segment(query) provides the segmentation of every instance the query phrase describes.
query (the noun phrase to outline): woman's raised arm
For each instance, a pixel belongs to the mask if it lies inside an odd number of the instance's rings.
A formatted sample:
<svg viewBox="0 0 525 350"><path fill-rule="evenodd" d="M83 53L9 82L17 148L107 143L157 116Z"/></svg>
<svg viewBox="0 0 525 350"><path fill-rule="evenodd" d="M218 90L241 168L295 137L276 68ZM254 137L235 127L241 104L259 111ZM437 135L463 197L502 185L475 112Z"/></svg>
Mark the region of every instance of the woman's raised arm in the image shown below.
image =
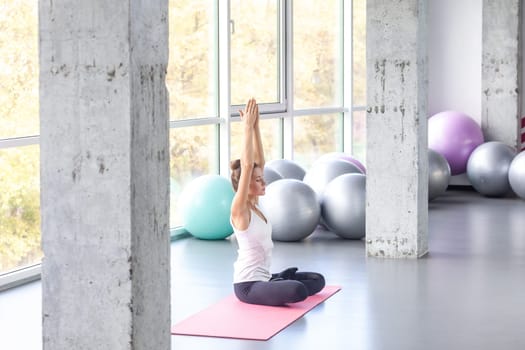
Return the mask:
<svg viewBox="0 0 525 350"><path fill-rule="evenodd" d="M240 163L241 172L238 187L232 202L231 211L232 222L236 228L243 230L248 227L250 218L250 210L248 200L250 182L254 166L254 149L253 145L254 135L254 127L257 117L257 105L255 99L250 99L247 104L244 111L240 111L241 120L243 124L243 142L241 152L241 165Z"/></svg>
<svg viewBox="0 0 525 350"><path fill-rule="evenodd" d="M254 126L254 139L253 143L254 147L254 153L255 161L263 171L264 169L265 161L264 152L259 125L260 117L259 111L258 109L258 105L256 105L256 111L257 117Z"/></svg>

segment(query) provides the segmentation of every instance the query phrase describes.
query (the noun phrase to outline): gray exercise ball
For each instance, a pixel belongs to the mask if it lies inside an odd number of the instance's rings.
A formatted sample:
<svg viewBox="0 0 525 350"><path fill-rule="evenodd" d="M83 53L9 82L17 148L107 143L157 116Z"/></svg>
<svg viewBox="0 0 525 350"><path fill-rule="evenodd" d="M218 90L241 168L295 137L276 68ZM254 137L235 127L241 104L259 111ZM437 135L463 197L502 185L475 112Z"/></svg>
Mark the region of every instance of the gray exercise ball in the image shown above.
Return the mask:
<svg viewBox="0 0 525 350"><path fill-rule="evenodd" d="M496 197L506 195L511 190L508 175L510 165L515 155L514 149L501 142L494 141L484 143L475 148L471 154L467 163L467 175L470 182L476 191L483 195Z"/></svg>
<svg viewBox="0 0 525 350"><path fill-rule="evenodd" d="M299 165L295 162L291 160L283 159L278 159L267 162L265 167L267 167L273 170L279 174L283 179L288 178L300 180L304 180L303 179L305 175L305 170Z"/></svg>
<svg viewBox="0 0 525 350"><path fill-rule="evenodd" d="M346 239L360 239L365 236L366 224L366 175L359 173L351 173L338 176L327 185L322 196L321 207L321 214L325 224L332 231L339 236Z"/></svg>
<svg viewBox="0 0 525 350"><path fill-rule="evenodd" d="M320 216L320 206L317 200L315 192L307 185L301 181L294 179L283 179L274 182L267 186L265 195L259 198L260 207L272 225L272 239L279 241L299 241L310 235L316 228L319 222Z"/></svg>
<svg viewBox="0 0 525 350"><path fill-rule="evenodd" d="M429 165L428 200L436 199L435 198L444 194L449 184L450 179L451 175L451 170L448 162L444 156L437 152L429 148L428 155L429 160Z"/></svg>
<svg viewBox="0 0 525 350"><path fill-rule="evenodd" d="M509 182L512 189L516 195L525 200L525 151L523 151L515 156L511 163L509 167Z"/></svg>
<svg viewBox="0 0 525 350"><path fill-rule="evenodd" d="M278 180L282 179L282 176L280 175L274 170L266 166L265 166L263 171L263 175L266 185L268 185Z"/></svg>
<svg viewBox="0 0 525 350"><path fill-rule="evenodd" d="M358 166L342 159L322 159L314 162L310 169L305 174L303 181L311 187L316 192L319 202L327 184L337 177L344 174L351 173L362 173Z"/></svg>

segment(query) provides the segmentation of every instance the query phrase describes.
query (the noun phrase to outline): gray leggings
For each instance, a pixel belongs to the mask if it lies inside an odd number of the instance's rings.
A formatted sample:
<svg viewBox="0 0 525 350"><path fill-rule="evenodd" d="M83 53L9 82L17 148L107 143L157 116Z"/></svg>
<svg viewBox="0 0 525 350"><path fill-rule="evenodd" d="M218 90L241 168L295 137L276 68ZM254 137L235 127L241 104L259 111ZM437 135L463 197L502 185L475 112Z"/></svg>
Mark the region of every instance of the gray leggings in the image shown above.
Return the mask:
<svg viewBox="0 0 525 350"><path fill-rule="evenodd" d="M303 301L309 296L317 293L323 289L325 285L324 277L321 274L313 272L296 272L298 268L291 268L277 274L273 274L269 281L255 281L236 283L234 285L234 291L238 299L244 303L274 306L278 306Z"/></svg>

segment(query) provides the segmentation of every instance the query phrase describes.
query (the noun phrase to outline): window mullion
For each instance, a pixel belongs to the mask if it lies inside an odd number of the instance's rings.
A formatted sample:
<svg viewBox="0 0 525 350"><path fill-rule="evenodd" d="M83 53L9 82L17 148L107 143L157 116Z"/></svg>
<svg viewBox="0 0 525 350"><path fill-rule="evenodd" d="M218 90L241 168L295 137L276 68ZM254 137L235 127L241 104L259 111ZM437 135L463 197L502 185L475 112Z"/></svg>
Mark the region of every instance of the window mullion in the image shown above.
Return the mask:
<svg viewBox="0 0 525 350"><path fill-rule="evenodd" d="M343 37L342 41L343 49L343 106L345 107L345 111L343 115L343 151L352 154L353 124L353 42L353 23L352 19L353 13L353 1L347 1L349 2L342 1L343 17L342 23L343 27Z"/></svg>
<svg viewBox="0 0 525 350"><path fill-rule="evenodd" d="M287 79L286 52L287 41L286 37L288 31L286 26L287 24L287 13L286 8L288 0L279 0L279 32L278 30L279 37L279 81L280 105L283 109L280 111L287 111L286 107L287 105L287 99L289 96L287 93Z"/></svg>
<svg viewBox="0 0 525 350"><path fill-rule="evenodd" d="M284 8L285 22L285 75L286 79L285 83L286 89L286 111L285 116L283 119L283 126L282 130L283 134L282 153L283 158L288 159L293 159L294 140L293 121L293 60L293 2L290 0L284 0L285 4Z"/></svg>
<svg viewBox="0 0 525 350"><path fill-rule="evenodd" d="M218 75L219 79L219 117L222 122L219 127L219 174L225 176L229 176L229 166L231 150L231 129L230 106L231 94L230 67L231 63L230 58L230 31L231 25L230 4L230 0L218 1L218 39L219 63L218 61L219 70Z"/></svg>

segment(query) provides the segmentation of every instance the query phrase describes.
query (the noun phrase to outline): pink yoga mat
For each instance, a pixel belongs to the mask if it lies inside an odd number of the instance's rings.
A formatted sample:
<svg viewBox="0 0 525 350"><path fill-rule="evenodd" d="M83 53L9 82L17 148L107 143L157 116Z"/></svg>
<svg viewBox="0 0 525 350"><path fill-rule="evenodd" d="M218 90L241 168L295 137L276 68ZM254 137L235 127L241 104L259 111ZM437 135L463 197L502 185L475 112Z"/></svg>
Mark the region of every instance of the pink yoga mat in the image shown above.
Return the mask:
<svg viewBox="0 0 525 350"><path fill-rule="evenodd" d="M326 286L322 291L301 302L278 307L270 306L253 305L240 302L233 294L219 301L215 304L172 326L171 334L230 338L256 340L268 340L280 331L341 289L339 286Z"/></svg>

